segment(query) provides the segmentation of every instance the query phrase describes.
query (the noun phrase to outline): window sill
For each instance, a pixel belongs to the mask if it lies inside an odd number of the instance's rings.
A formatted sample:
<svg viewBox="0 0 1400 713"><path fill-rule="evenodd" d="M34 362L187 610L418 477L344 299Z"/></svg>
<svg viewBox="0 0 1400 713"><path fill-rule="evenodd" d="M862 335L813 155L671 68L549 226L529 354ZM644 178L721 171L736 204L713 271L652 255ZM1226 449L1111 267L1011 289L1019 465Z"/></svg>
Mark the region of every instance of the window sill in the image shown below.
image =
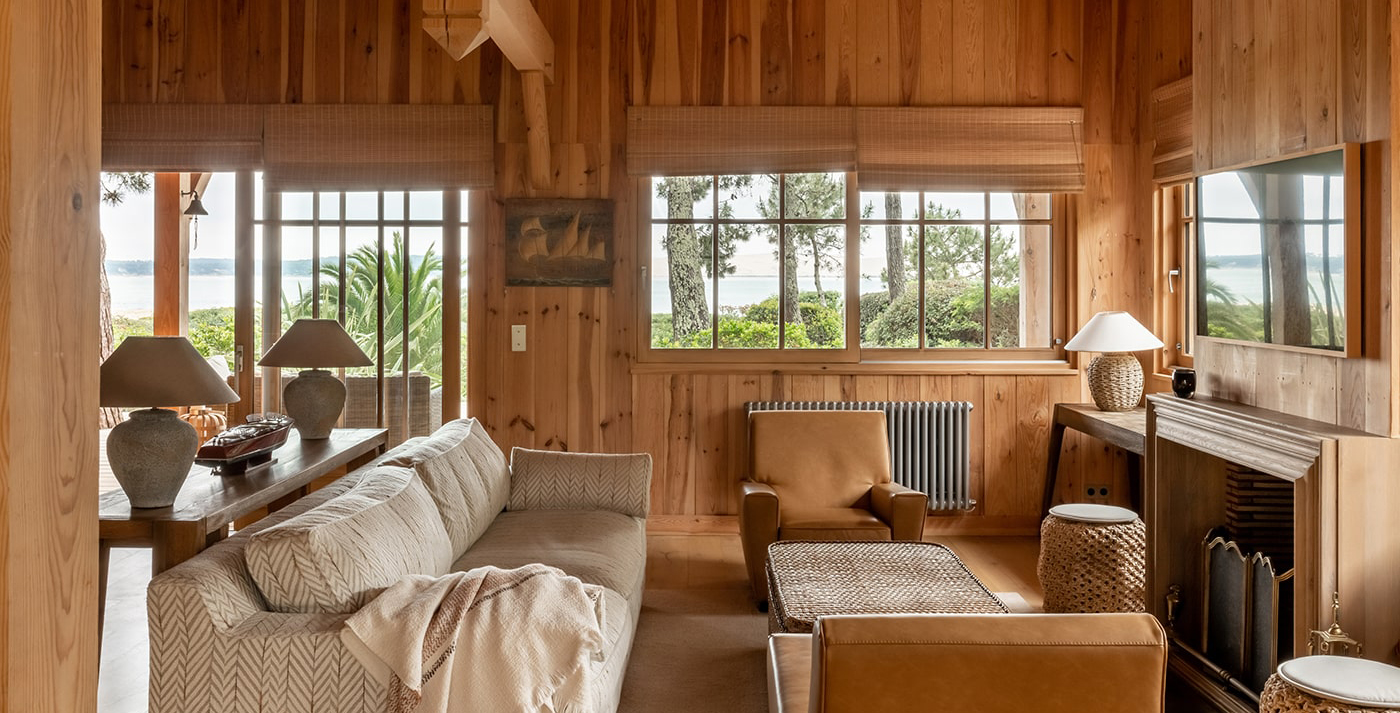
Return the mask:
<svg viewBox="0 0 1400 713"><path fill-rule="evenodd" d="M869 361L857 363L735 362L726 363L710 362L697 363L677 362L638 362L631 366L630 373L639 375L654 374L821 374L850 375L873 374L906 375L1022 375L1077 376L1080 371L1064 361Z"/></svg>

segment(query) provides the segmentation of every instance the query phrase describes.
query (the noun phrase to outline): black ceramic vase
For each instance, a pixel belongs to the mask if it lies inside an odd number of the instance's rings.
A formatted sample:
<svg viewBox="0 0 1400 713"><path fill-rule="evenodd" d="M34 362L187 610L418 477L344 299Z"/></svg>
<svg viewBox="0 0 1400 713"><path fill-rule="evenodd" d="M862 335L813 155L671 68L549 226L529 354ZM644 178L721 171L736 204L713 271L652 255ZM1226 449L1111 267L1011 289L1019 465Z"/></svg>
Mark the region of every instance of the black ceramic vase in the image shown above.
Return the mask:
<svg viewBox="0 0 1400 713"><path fill-rule="evenodd" d="M1173 368L1172 379L1172 389L1176 396L1182 398L1191 398L1195 392L1196 386L1196 375L1194 369L1182 367Z"/></svg>

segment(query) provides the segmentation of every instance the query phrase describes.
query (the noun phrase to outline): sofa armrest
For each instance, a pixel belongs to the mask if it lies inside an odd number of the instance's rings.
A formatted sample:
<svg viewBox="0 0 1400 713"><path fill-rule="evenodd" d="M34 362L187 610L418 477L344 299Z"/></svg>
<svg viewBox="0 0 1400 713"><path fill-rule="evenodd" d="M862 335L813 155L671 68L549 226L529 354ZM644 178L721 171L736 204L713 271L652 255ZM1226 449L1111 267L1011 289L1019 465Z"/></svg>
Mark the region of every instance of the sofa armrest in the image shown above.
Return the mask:
<svg viewBox="0 0 1400 713"><path fill-rule="evenodd" d="M516 447L512 449L510 494L506 510L609 510L640 518L646 518L648 513L653 460L649 454L596 454L533 450Z"/></svg>
<svg viewBox="0 0 1400 713"><path fill-rule="evenodd" d="M765 568L768 546L777 540L779 531L780 503L776 491L768 484L745 480L740 482L740 531L744 557L753 593L756 599L761 602L767 600L767 592Z"/></svg>
<svg viewBox="0 0 1400 713"><path fill-rule="evenodd" d="M1160 713L1163 709L1167 652L1165 631L1150 614L1001 614L971 615L923 614L919 615L839 615L819 618L812 634L811 677L812 709L835 713L876 710L898 713L935 710L1035 710L1041 713L1077 713L1088 710L1104 713ZM917 677L898 674L917 670Z"/></svg>
<svg viewBox="0 0 1400 713"><path fill-rule="evenodd" d="M150 648L149 710L153 713L213 713L231 710L259 710L266 701L278 701L278 710L328 710L370 713L384 710L388 698L383 686L373 679L342 643L338 634L348 614L284 614L267 612L242 567L242 548L233 542L217 546L152 579L147 596Z"/></svg>
<svg viewBox="0 0 1400 713"><path fill-rule="evenodd" d="M921 541L924 526L928 499L926 494L892 482L873 485L871 492L871 505L875 514L891 527L891 539L906 541Z"/></svg>

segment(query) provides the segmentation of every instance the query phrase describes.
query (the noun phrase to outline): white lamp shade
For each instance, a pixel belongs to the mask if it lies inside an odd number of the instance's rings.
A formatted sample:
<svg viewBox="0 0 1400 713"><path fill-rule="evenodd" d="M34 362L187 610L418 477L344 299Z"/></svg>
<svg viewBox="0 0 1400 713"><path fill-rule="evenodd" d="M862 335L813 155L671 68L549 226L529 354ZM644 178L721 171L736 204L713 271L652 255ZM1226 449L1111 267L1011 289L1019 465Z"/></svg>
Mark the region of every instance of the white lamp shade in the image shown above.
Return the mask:
<svg viewBox="0 0 1400 713"><path fill-rule="evenodd" d="M1129 314L1123 311L1105 311L1097 314L1066 344L1065 349L1071 351L1106 352L1132 352L1159 348L1163 346L1163 342Z"/></svg>

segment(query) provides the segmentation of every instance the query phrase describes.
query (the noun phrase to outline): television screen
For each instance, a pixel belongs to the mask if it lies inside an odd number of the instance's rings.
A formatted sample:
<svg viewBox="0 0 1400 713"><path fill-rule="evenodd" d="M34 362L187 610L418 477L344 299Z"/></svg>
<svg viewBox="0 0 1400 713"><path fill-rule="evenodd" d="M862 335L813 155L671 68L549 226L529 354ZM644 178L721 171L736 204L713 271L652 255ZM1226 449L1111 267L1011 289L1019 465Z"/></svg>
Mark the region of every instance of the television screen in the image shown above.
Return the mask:
<svg viewBox="0 0 1400 713"><path fill-rule="evenodd" d="M1198 180L1197 333L1205 337L1345 351L1347 318L1360 318L1347 313L1348 282L1357 278L1347 273L1348 243L1346 157L1340 149L1201 176Z"/></svg>

